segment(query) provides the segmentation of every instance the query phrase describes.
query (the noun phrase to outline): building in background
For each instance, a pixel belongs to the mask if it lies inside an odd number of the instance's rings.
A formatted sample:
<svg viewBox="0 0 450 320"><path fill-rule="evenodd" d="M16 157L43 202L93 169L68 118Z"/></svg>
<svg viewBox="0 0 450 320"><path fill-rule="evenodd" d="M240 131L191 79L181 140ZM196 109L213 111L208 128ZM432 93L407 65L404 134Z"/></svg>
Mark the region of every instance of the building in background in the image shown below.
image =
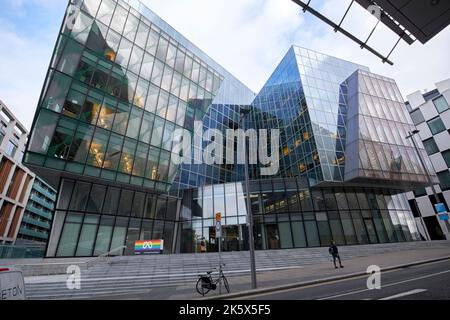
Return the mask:
<svg viewBox="0 0 450 320"><path fill-rule="evenodd" d="M18 245L45 245L48 241L57 195L57 191L40 178L37 175L34 180L29 199L25 208L25 212L22 219L18 235L15 244Z"/></svg>
<svg viewBox="0 0 450 320"><path fill-rule="evenodd" d="M437 174L440 184L435 186L440 203L444 203L448 212L449 210L450 198L450 174L449 170L450 166L450 79L437 83L435 89L424 94L418 91L408 96L407 108L415 125L420 132L416 137L422 142ZM421 188L407 194L409 202L414 214L420 233L424 239L433 240L437 240L450 239L450 226L448 221L441 220L434 209L436 202L432 189L428 188Z"/></svg>
<svg viewBox="0 0 450 320"><path fill-rule="evenodd" d="M404 192L426 186L426 177L411 142L405 138L408 131L414 129L395 81L372 73L366 67L299 47L291 48L259 94L255 94L222 67L138 1L84 0L69 4L38 105L25 158L26 164L60 191L46 254L50 257L95 256L106 253L133 255L136 241L164 240L164 253L181 253L196 252L199 239L205 239L209 251L216 251L215 213L222 213L224 251L244 250L248 248L248 209L254 214L256 247L260 250L328 246L333 239L340 245L364 244L421 240ZM270 152L281 155L281 170L273 176L260 176L260 165L250 166L250 190L244 190L242 165L175 164L172 160L173 134L176 129L186 129L199 139L201 129L242 129L240 111L249 106L251 110L245 121L245 129L279 129L281 148ZM246 206L247 193L251 199L251 209ZM195 121L201 122L200 129L194 126ZM203 141L202 148L212 141ZM421 144L420 152L427 155Z"/></svg>
<svg viewBox="0 0 450 320"><path fill-rule="evenodd" d="M0 258L7 258L36 257L42 256L47 242L56 198L56 191L22 164L22 160L28 138L28 133L26 129L0 100L0 230Z"/></svg>
<svg viewBox="0 0 450 320"><path fill-rule="evenodd" d="M35 176L29 169L22 164L22 160L27 140L28 133L24 126L17 120L9 109L0 101L0 182L0 244L11 244L15 242L20 228L20 224L29 198Z"/></svg>

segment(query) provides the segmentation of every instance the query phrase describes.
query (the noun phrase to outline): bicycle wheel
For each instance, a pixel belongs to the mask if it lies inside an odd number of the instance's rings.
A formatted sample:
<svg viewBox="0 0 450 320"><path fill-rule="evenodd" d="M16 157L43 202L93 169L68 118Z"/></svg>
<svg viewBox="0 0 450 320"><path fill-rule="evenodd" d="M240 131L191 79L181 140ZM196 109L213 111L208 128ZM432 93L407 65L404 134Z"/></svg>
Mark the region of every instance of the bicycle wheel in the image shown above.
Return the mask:
<svg viewBox="0 0 450 320"><path fill-rule="evenodd" d="M228 281L226 277L224 276L223 275L222 279L225 287L228 293L230 293L230 289Z"/></svg>
<svg viewBox="0 0 450 320"><path fill-rule="evenodd" d="M211 282L209 278L205 277L201 277L198 281L196 287L197 292L201 295L204 296L209 293L209 292L211 289Z"/></svg>

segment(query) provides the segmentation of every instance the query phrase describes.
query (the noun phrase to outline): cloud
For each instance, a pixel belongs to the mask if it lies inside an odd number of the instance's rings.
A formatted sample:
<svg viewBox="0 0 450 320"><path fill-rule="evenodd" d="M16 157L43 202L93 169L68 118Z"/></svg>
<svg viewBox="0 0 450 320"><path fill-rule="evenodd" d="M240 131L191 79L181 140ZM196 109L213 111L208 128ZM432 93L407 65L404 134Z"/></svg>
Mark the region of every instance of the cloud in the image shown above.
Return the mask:
<svg viewBox="0 0 450 320"><path fill-rule="evenodd" d="M450 77L450 60L447 55L450 50L450 27L425 45L417 43L412 46L401 43L391 58L396 64L392 67L384 64L377 58L351 41L308 13L303 13L297 5L289 0L143 0L149 7L255 92L259 91L292 44L295 44L368 66L373 72L395 78L404 96L419 89L434 89L434 83ZM57 0L4 0L0 6L0 88L0 97L17 115L26 126L30 127L67 1ZM343 25L363 37L368 34L374 23L367 15L360 14L362 9L357 6L352 10ZM380 27L369 44L387 53L396 40L389 30ZM325 13L337 20L344 14L346 8L341 4L351 0L339 1L340 6L336 6L337 0L324 0L316 2Z"/></svg>
<svg viewBox="0 0 450 320"><path fill-rule="evenodd" d="M450 28L448 28L424 46L418 42L410 46L402 41L391 56L395 66L384 64L375 56L366 50L361 50L358 45L308 13L303 13L296 4L288 0L241 0L237 1L209 0L143 0L149 7L202 49L256 92L258 92L288 49L290 45L295 44L368 66L372 71L395 79L404 96L420 89L433 89L436 82L450 77L450 60L447 55L450 50ZM354 4L343 24L343 26L365 40L376 23L375 19L359 5ZM397 39L393 32L380 24L377 28L369 44L387 56ZM338 23L351 0L324 0L318 3L318 9Z"/></svg>
<svg viewBox="0 0 450 320"><path fill-rule="evenodd" d="M16 116L26 127L30 128L53 50L59 28L63 17L65 4L59 0L30 0L24 1L8 0L1 5L0 22L0 68L0 99L13 111Z"/></svg>
<svg viewBox="0 0 450 320"><path fill-rule="evenodd" d="M299 8L291 1L269 0L262 1L258 0L167 0L163 1L149 0L143 0L147 5L170 24L224 67L255 92L259 91L268 78L270 72L274 70L292 44L292 39L302 27L304 20L299 14Z"/></svg>

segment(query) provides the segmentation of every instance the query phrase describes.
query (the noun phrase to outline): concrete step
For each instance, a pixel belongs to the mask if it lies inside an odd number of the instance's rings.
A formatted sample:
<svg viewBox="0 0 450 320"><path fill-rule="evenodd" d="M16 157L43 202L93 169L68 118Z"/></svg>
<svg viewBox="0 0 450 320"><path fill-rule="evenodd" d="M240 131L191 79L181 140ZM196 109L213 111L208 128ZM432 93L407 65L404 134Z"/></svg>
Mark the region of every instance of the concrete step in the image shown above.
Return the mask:
<svg viewBox="0 0 450 320"><path fill-rule="evenodd" d="M100 262L88 270L82 269L82 291L72 291L67 289L64 276L54 276L34 278L26 278L26 286L27 294L30 299L87 299L95 297L133 293L147 293L153 288L184 285L192 285L193 291L199 274L203 274L219 265L219 256L216 252L207 254L193 254L123 257L116 257L107 262ZM256 257L257 267L260 272L268 271L275 268L279 270L293 268L329 261L330 257L327 248L309 248L305 249L293 249L269 251L256 251ZM448 247L450 242L424 242L366 245L341 247L340 252L344 259L349 259L391 252L423 248L431 248ZM227 277L232 277L249 274L249 252L224 252L222 256L222 262L226 264L224 271Z"/></svg>

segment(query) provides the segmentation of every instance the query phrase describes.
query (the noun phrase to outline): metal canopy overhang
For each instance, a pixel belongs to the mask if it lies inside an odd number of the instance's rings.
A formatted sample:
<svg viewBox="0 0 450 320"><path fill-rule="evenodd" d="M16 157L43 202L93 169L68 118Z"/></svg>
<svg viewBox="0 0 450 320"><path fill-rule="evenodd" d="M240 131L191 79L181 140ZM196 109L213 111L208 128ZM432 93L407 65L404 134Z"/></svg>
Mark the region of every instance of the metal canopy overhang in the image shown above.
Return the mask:
<svg viewBox="0 0 450 320"><path fill-rule="evenodd" d="M392 18L386 17L390 22L384 19L381 21L393 31L400 35L398 31L398 27L395 21L402 26L411 34L423 44L427 42L447 27L450 23L450 0L354 0L365 8L373 4L378 6Z"/></svg>
<svg viewBox="0 0 450 320"><path fill-rule="evenodd" d="M410 45L415 41L412 37L407 34L404 29L400 28L400 26L389 16L384 12L382 10L381 15L381 22L385 25ZM370 7L368 6L374 5L374 2L370 0L355 0L356 2L366 9ZM380 8L390 14L390 12L386 10L384 10L384 6ZM377 1L377 5L378 3L380 1Z"/></svg>
<svg viewBox="0 0 450 320"><path fill-rule="evenodd" d="M314 9L310 6L311 0L308 1L308 3L304 3L303 1L297 0L291 0L302 8L304 12L308 11L309 12L329 25L334 28L335 32L340 32L353 41L359 44L362 49L366 49L376 56L380 58L383 62L388 64L393 65L393 61L389 60L389 55L385 56L367 44L367 41L365 42L359 39L350 32L343 28L323 15L319 12Z"/></svg>
<svg viewBox="0 0 450 320"><path fill-rule="evenodd" d="M359 44L362 49L366 49L381 59L385 63L394 64L389 58L401 40L403 40L410 45L417 40L424 44L444 29L450 24L450 0L444 0L352 0L344 16L339 24L332 21L310 6L312 0L305 1L297 0L291 0L302 8L303 12L307 11L334 28L335 32L340 32L355 42ZM341 27L342 23L347 15L353 3L357 3L367 10L372 6L376 6L379 13L379 21L400 37L388 55L385 56L369 45L367 44L378 24L373 29L366 41L359 39L347 30Z"/></svg>

